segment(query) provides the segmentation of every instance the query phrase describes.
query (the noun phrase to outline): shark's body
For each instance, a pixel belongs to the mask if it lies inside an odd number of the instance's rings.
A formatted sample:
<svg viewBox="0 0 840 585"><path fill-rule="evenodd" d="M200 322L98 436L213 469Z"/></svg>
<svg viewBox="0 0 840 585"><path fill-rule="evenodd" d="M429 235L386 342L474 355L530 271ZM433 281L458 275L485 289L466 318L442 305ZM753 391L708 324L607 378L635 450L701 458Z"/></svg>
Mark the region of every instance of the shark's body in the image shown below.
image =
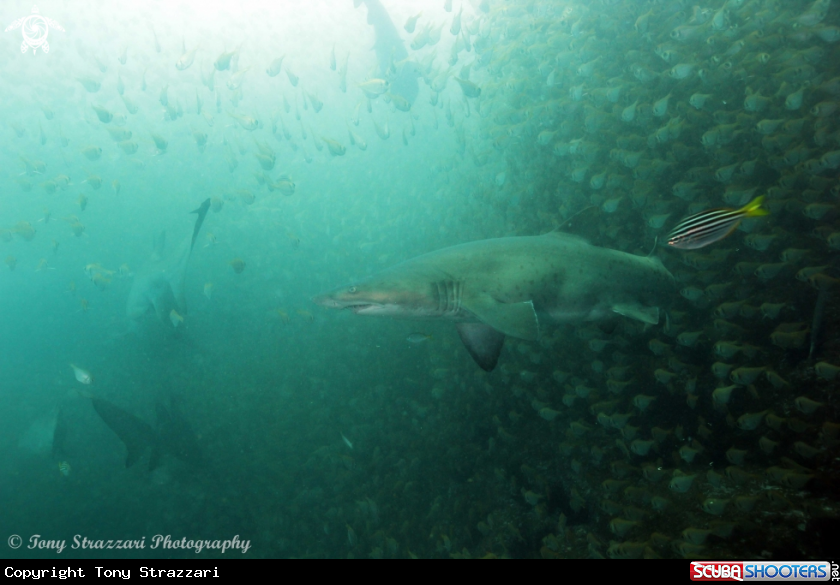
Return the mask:
<svg viewBox="0 0 840 585"><path fill-rule="evenodd" d="M136 323L152 308L163 323L170 323L169 317L172 309L185 316L187 310L185 292L185 280L188 261L195 242L210 205L209 198L199 208L192 212L198 214L191 238L186 238L174 252L167 255L165 251L165 232L161 232L156 239L153 253L146 263L135 275L127 302L127 315L131 323Z"/></svg>
<svg viewBox="0 0 840 585"><path fill-rule="evenodd" d="M674 290L674 278L657 258L637 256L591 245L579 238L558 232L535 237L512 237L478 241L443 249L420 256L376 274L354 285L340 288L314 299L316 303L333 308L352 308L356 314L451 320L458 323L458 330L468 350L481 367L489 371L495 366L506 335L529 340L538 339L541 321L576 322L600 319L616 313L652 324L659 323L659 308Z"/></svg>

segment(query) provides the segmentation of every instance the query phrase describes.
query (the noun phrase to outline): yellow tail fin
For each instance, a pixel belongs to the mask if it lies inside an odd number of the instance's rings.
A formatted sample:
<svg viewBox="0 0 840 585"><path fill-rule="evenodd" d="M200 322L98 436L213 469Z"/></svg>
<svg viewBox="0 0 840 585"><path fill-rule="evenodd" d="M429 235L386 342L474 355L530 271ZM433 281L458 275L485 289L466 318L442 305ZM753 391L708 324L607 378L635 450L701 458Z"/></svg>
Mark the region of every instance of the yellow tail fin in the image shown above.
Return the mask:
<svg viewBox="0 0 840 585"><path fill-rule="evenodd" d="M764 195L757 197L738 211L744 212L746 217L751 217L764 216L769 214L769 211L761 207L765 197Z"/></svg>

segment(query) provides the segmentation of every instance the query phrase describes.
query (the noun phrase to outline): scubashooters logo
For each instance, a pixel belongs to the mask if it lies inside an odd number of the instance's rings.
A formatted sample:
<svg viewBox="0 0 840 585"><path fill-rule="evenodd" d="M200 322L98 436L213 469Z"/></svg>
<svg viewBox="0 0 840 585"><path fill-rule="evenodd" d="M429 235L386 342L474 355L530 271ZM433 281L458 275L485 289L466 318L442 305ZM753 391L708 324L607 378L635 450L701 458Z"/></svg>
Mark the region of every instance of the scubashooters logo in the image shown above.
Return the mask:
<svg viewBox="0 0 840 585"><path fill-rule="evenodd" d="M16 29L20 27L22 30L23 41L20 48L22 53L26 53L32 47L33 55L37 53L37 49L41 48L44 53L48 53L50 49L47 39L50 27L58 30L64 32L63 27L55 21L40 14L37 5L32 8L32 14L18 19L6 28L4 32Z"/></svg>
<svg viewBox="0 0 840 585"><path fill-rule="evenodd" d="M785 581L790 582L813 581L829 581L833 574L831 564L825 561L782 562L763 562L749 561L745 562L731 561L693 561L690 566L690 580L695 581Z"/></svg>

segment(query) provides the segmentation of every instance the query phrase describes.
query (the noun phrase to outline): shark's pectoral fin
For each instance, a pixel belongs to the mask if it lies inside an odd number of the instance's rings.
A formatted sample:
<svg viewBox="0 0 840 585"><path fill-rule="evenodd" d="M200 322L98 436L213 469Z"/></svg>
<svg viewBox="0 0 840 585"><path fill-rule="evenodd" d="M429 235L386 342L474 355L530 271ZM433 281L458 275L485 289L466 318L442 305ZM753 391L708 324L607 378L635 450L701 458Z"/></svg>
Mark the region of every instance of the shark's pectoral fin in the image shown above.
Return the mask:
<svg viewBox="0 0 840 585"><path fill-rule="evenodd" d="M481 323L458 323L456 327L463 343L470 354L479 366L486 371L492 371L495 367L504 344L505 336L491 326Z"/></svg>
<svg viewBox="0 0 840 585"><path fill-rule="evenodd" d="M516 303L504 303L500 302L488 294L483 294L462 302L462 306L476 316L479 320L506 335L527 340L536 340L539 336L539 322L532 301Z"/></svg>
<svg viewBox="0 0 840 585"><path fill-rule="evenodd" d="M660 312L658 307L644 307L638 304L633 303L619 304L613 305L612 310L617 313L624 316L641 321L645 323L655 325L659 323L659 314Z"/></svg>

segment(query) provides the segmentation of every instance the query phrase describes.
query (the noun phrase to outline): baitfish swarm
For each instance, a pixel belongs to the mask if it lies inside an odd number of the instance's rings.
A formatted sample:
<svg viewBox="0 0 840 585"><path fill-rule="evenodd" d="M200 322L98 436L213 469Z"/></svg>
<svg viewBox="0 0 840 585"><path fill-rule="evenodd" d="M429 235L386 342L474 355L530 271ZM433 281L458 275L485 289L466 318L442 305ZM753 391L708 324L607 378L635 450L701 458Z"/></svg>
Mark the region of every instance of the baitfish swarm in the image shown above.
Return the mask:
<svg viewBox="0 0 840 585"><path fill-rule="evenodd" d="M819 547L803 553L796 540L809 525L836 518L836 455L840 442L832 364L840 362L832 328L837 319L836 300L817 306L822 290L832 299L839 274L831 267L840 239L837 217L840 135L835 112L840 102L838 7L825 0L780 3L729 0L693 6L682 2L520 3L492 9L482 25L474 71L482 72L481 125L489 149L501 154L508 176L529 177L505 188L522 196L522 207L540 221L516 223L520 229L550 231L591 205L600 211L585 221L589 236L601 245L646 255L652 245L679 281L683 297L673 304L666 326L651 331L623 319L613 330L587 325L542 339L539 344L518 343L519 365L502 364L509 398L490 424L489 458L502 462L538 440L533 430L549 427L538 439L555 455L497 468L501 480L520 487L534 515L517 527L544 557L755 557L765 553L818 555ZM737 233L700 250L665 250L667 234L685 217L716 208L740 208L761 195L769 217L741 217ZM488 551L518 546L496 519L496 511L476 524ZM808 349L827 360L815 368Z"/></svg>

